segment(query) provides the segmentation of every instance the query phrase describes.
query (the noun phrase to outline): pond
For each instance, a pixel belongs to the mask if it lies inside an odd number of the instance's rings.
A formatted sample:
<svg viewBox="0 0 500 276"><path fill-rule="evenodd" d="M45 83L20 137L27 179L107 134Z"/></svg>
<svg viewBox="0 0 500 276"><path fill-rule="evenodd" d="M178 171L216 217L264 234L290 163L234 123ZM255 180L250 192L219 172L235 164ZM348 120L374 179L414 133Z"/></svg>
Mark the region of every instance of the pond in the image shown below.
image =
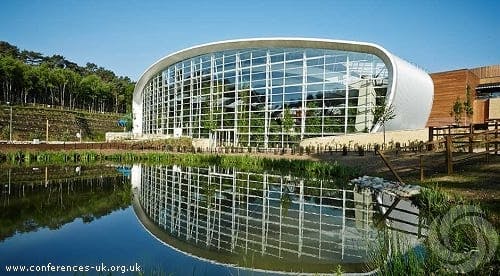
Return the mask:
<svg viewBox="0 0 500 276"><path fill-rule="evenodd" d="M2 194L0 200L0 271L25 268L43 274L48 270L81 269L87 275L112 272L132 274L139 267L147 276L151 273L182 275L213 275L297 273L334 273L340 268L343 272L364 273L374 270L369 264L371 254L380 242L380 228L390 228L415 240L421 233L418 210L409 202L401 201L384 222L380 223L380 212L386 210L395 201L392 197L347 185L339 188L333 180L295 177L268 173L253 173L218 167L184 167L173 165L137 165L129 166L92 166L15 167L3 168L0 174Z"/></svg>

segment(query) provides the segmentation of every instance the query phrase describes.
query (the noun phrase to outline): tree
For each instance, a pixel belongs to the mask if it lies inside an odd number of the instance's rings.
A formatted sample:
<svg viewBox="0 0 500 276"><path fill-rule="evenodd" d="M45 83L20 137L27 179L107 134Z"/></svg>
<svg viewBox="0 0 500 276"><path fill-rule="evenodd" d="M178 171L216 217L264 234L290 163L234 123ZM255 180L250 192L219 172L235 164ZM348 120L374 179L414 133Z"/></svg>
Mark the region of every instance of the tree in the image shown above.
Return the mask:
<svg viewBox="0 0 500 276"><path fill-rule="evenodd" d="M10 56L5 56L0 59L0 64L2 76L1 76L3 95L4 101L14 102L16 97L17 92L21 92L21 87L23 83L23 73L22 62Z"/></svg>
<svg viewBox="0 0 500 276"><path fill-rule="evenodd" d="M374 119L374 124L378 124L382 125L383 129L383 141L384 145L386 143L386 139L385 126L387 122L395 118L396 116L395 112L394 107L392 104L388 106L386 104L382 104L384 105L376 106L372 111L372 112Z"/></svg>
<svg viewBox="0 0 500 276"><path fill-rule="evenodd" d="M283 113L283 127L287 135L287 145L289 142L291 133L294 133L294 119L292 116L291 111L289 107L286 107Z"/></svg>
<svg viewBox="0 0 500 276"><path fill-rule="evenodd" d="M37 88L39 81L39 77L36 70L35 71L35 67L30 66L26 66L26 67L23 71L23 76L24 90L22 102L26 104L31 91L35 90Z"/></svg>
<svg viewBox="0 0 500 276"><path fill-rule="evenodd" d="M7 42L4 41L0 41L0 55L9 56L16 58L18 58L20 54L19 49L17 46L12 45Z"/></svg>
<svg viewBox="0 0 500 276"><path fill-rule="evenodd" d="M217 124L214 119L213 117L213 113L214 112L210 111L207 118L202 122L203 126L203 127L209 131L209 135L210 147L211 149L213 146L215 141L213 141L214 137L214 132L215 132L217 128Z"/></svg>
<svg viewBox="0 0 500 276"><path fill-rule="evenodd" d="M463 104L465 114L467 119L469 119L469 122L472 123L473 107L473 103L471 99L470 88L470 87L468 84L466 87L466 98ZM467 125L467 120L466 123Z"/></svg>
<svg viewBox="0 0 500 276"><path fill-rule="evenodd" d="M322 131L322 127L321 110L318 110L318 103L314 101L308 101L306 104L306 115L305 128L305 132L313 135L316 134L320 134Z"/></svg>
<svg viewBox="0 0 500 276"><path fill-rule="evenodd" d="M460 97L457 97L456 101L454 103L450 112L450 117L451 115L454 119L455 124L460 125L460 123L464 110L464 106L461 100L460 101Z"/></svg>
<svg viewBox="0 0 500 276"><path fill-rule="evenodd" d="M75 102L73 99L78 92L80 88L80 83L82 78L81 75L72 70L68 69L64 69L65 71L66 77L68 81L67 85L69 97L69 108L75 108Z"/></svg>
<svg viewBox="0 0 500 276"><path fill-rule="evenodd" d="M82 89L81 91L82 93L81 95L83 99L87 104L90 111L94 111L95 109L95 101L98 96L99 96L102 85L102 81L101 80L97 75L93 74L83 77L80 84Z"/></svg>

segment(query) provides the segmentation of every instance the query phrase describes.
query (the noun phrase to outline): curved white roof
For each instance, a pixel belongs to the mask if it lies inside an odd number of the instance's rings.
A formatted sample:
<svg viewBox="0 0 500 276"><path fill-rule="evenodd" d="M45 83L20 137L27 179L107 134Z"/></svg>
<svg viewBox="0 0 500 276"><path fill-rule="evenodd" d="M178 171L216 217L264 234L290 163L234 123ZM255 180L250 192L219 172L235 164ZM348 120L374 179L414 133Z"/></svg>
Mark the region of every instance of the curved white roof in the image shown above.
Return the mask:
<svg viewBox="0 0 500 276"><path fill-rule="evenodd" d="M387 66L389 77L389 85L387 95L387 104L393 104L397 117L386 124L386 130L414 129L424 128L431 110L433 98L433 82L428 74L415 66L392 54L384 48L376 44L363 42L312 38L295 38L277 37L275 38L257 38L230 40L199 45L184 49L161 58L148 68L139 79L135 87L133 99L133 110L141 110L142 104L142 92L144 87L151 78L169 66L181 61L197 56L220 51L250 48L312 48L351 51L373 54L379 57ZM139 111L134 117L134 132L142 133L142 115Z"/></svg>

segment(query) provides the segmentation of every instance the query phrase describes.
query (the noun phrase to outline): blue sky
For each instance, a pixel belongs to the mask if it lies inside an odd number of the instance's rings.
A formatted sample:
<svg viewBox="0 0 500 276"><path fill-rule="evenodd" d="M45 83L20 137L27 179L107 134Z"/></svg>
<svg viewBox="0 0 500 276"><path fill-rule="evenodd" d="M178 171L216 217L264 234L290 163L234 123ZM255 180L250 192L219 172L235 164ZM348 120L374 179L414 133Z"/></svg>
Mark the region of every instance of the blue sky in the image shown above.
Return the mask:
<svg viewBox="0 0 500 276"><path fill-rule="evenodd" d="M352 40L377 43L397 55L420 66L429 72L475 67L500 63L500 1L425 0L413 1L387 1L267 0L242 1L234 0L207 1L187 0L144 1L134 0L59 0L33 0L29 1L1 0L0 5L0 39L15 45L22 49L37 51L46 55L59 54L81 65L92 62L125 76L137 80L146 68L160 58L178 50L199 44L236 38L286 36Z"/></svg>

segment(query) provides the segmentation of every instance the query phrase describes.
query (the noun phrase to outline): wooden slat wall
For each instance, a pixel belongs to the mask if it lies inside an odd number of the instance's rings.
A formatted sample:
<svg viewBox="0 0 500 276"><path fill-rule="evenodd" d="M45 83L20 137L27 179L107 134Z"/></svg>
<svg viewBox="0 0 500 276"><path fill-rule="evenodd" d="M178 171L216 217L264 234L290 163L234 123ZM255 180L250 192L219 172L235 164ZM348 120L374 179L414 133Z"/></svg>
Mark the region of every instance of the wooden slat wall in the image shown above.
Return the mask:
<svg viewBox="0 0 500 276"><path fill-rule="evenodd" d="M490 100L489 98L488 113L488 119L493 120L500 120L500 98L491 98Z"/></svg>
<svg viewBox="0 0 500 276"><path fill-rule="evenodd" d="M476 68L469 70L471 71L477 76L481 79L486 78L499 77L500 75L500 65L491 65L493 66L488 66Z"/></svg>
<svg viewBox="0 0 500 276"><path fill-rule="evenodd" d="M473 122L476 123L484 123L488 118L488 113L489 101L486 99L479 99L474 101L474 105L473 108L474 112L473 117Z"/></svg>
<svg viewBox="0 0 500 276"><path fill-rule="evenodd" d="M479 83L479 79L472 71L465 69L461 70L458 70L446 72L436 73L430 75L434 83L434 98L433 105L430 116L427 123L427 126L446 126L454 123L454 119L450 114L453 105L458 96L462 102L466 99L466 86L469 84L472 101L475 97L475 88ZM465 115L462 123L466 122Z"/></svg>
<svg viewBox="0 0 500 276"><path fill-rule="evenodd" d="M471 69L472 72L479 77L480 81L480 84L496 83L500 82L500 65L491 65L493 66L488 66Z"/></svg>

